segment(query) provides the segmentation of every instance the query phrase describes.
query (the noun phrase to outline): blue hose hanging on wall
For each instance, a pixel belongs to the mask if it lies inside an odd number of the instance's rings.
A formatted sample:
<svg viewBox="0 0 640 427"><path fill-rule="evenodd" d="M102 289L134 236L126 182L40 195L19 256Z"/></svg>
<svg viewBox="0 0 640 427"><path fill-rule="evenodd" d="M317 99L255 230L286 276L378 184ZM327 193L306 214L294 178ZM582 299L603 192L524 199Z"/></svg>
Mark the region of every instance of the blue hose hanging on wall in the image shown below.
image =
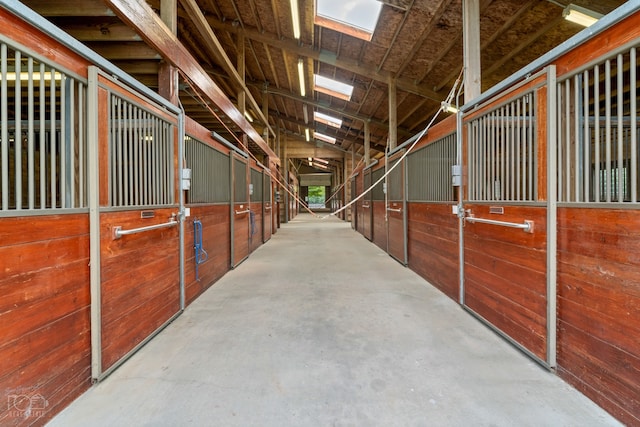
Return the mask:
<svg viewBox="0 0 640 427"><path fill-rule="evenodd" d="M194 239L195 261L195 276L197 281L199 281L199 275L198 266L208 260L208 254L202 246L203 242L202 241L203 239L202 224L200 220L197 219L193 221L194 229Z"/></svg>

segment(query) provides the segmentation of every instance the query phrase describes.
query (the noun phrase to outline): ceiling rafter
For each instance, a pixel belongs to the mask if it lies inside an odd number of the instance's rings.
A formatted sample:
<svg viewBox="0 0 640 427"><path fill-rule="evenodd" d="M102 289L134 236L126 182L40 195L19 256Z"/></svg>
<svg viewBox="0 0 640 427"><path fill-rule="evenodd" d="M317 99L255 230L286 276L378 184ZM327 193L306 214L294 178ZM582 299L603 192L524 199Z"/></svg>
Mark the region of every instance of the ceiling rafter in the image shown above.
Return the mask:
<svg viewBox="0 0 640 427"><path fill-rule="evenodd" d="M385 71L378 71L361 64L357 61L345 59L339 59L335 53L324 50L320 51L316 50L311 46L306 46L295 41L296 40L278 39L272 35L245 28L246 29L240 29L227 22L221 22L211 17L207 17L207 20L213 29L235 33L239 31L244 31L247 38L266 43L274 47L330 65L386 84L388 81L389 73ZM447 95L435 91L429 88L417 84L411 79L398 78L397 83L398 89L405 91L440 102Z"/></svg>
<svg viewBox="0 0 640 427"><path fill-rule="evenodd" d="M203 35L206 43L208 47L212 48L213 52L221 61L226 71L230 73L238 85L247 95L249 103L254 110L256 114L260 119L268 127L271 134L276 135L269 125L267 118L263 116L261 109L249 91L241 77L225 52L217 37L212 30L212 28L207 24L207 20L195 0L180 0L183 7L196 27Z"/></svg>
<svg viewBox="0 0 640 427"><path fill-rule="evenodd" d="M434 29L453 0L442 0L428 24L423 27L423 31L412 49L406 57L406 58L399 68L398 74L401 75L409 64L410 64L416 53L422 48L423 44L428 38L433 30Z"/></svg>

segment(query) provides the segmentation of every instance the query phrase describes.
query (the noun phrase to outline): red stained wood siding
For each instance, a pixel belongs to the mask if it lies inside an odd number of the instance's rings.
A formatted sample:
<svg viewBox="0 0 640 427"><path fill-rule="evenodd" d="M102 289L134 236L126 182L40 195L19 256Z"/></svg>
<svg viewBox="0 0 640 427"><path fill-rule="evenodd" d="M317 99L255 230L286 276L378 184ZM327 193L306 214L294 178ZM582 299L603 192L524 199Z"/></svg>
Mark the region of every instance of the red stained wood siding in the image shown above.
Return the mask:
<svg viewBox="0 0 640 427"><path fill-rule="evenodd" d="M0 348L0 387L3 403L0 407L0 425L15 426L43 423L87 389L90 385L90 316L89 255L88 214L66 214L60 215L0 218L0 270L3 274L0 279ZM46 410L33 412L30 416L10 404L10 396L31 397L39 395L47 401Z"/></svg>
<svg viewBox="0 0 640 427"><path fill-rule="evenodd" d="M451 204L415 203L408 203L408 266L413 270L455 301L459 301L459 243L458 220L457 216L451 214Z"/></svg>
<svg viewBox="0 0 640 427"><path fill-rule="evenodd" d="M384 251L388 250L387 249L387 224L385 220L386 207L384 201L373 201L371 209L373 214L373 242Z"/></svg>
<svg viewBox="0 0 640 427"><path fill-rule="evenodd" d="M139 211L130 211L101 214L101 238L102 344L103 370L107 369L125 355L179 311L179 259L178 226L125 236L119 239L113 239L113 227L120 226L124 229L129 229L167 222L176 208L155 209L155 218L141 220Z"/></svg>
<svg viewBox="0 0 640 427"><path fill-rule="evenodd" d="M640 425L640 336L640 236L637 231L640 227L637 210L559 208L558 216L558 374L624 423L630 425Z"/></svg>
<svg viewBox="0 0 640 427"><path fill-rule="evenodd" d="M230 269L230 213L228 204L218 204L220 205L198 206L191 207L191 217L187 219L185 226L185 297L187 305L192 302ZM203 248L208 252L208 260L198 266L199 274L199 281L195 277L195 254L193 248L193 219L199 219L202 223L203 234L202 238Z"/></svg>
<svg viewBox="0 0 640 427"><path fill-rule="evenodd" d="M263 244L263 204L261 203L251 202L250 207L253 217L252 221L250 217L250 233L249 238L250 252L252 252Z"/></svg>
<svg viewBox="0 0 640 427"><path fill-rule="evenodd" d="M478 217L510 222L521 222L526 219L534 221L535 230L533 234L510 228L478 223L465 225L464 251L465 267L465 304L471 309L543 360L546 358L546 208L515 206L504 206L505 215L489 214L489 206L467 204L464 209L470 209Z"/></svg>

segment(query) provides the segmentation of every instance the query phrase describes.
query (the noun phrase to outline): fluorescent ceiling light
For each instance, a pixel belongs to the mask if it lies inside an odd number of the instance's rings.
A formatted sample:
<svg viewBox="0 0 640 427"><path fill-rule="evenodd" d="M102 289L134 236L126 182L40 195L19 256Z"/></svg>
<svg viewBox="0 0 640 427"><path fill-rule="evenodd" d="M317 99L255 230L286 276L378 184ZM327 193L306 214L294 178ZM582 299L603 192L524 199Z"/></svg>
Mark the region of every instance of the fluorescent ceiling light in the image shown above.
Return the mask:
<svg viewBox="0 0 640 427"><path fill-rule="evenodd" d="M317 158L313 158L313 161L319 163L321 163L327 165L329 164L329 161L323 159Z"/></svg>
<svg viewBox="0 0 640 427"><path fill-rule="evenodd" d="M377 0L317 0L316 5L316 15L314 19L314 23L320 26L331 29L368 41L370 41L377 24L382 7L382 2Z"/></svg>
<svg viewBox="0 0 640 427"><path fill-rule="evenodd" d="M307 142L311 141L310 140L310 130L307 128L305 128L305 137Z"/></svg>
<svg viewBox="0 0 640 427"><path fill-rule="evenodd" d="M299 13L298 0L290 0L290 6L292 18L293 30L295 39L300 39L300 18Z"/></svg>
<svg viewBox="0 0 640 427"><path fill-rule="evenodd" d="M300 93L302 97L306 96L306 88L304 76L304 63L302 58L301 57L298 61L298 73L299 77Z"/></svg>
<svg viewBox="0 0 640 427"><path fill-rule="evenodd" d="M315 167L319 167L324 169L328 169L328 166L323 164L314 162L311 164L311 161L310 164L311 165L312 165Z"/></svg>
<svg viewBox="0 0 640 427"><path fill-rule="evenodd" d="M569 4L563 11L563 17L567 20L583 26L588 27L592 25L598 21L603 15L582 7L573 4Z"/></svg>
<svg viewBox="0 0 640 427"><path fill-rule="evenodd" d="M250 122L252 123L254 120L250 113L248 112L250 111L245 111L244 114L245 118Z"/></svg>
<svg viewBox="0 0 640 427"><path fill-rule="evenodd" d="M336 140L336 138L325 135L321 133L315 132L314 133L314 137L320 140L333 144L335 144Z"/></svg>
<svg viewBox="0 0 640 427"><path fill-rule="evenodd" d="M353 90L353 86L325 77L320 75L314 74L314 86L316 91L320 92L348 101L350 101Z"/></svg>
<svg viewBox="0 0 640 427"><path fill-rule="evenodd" d="M315 111L317 112L314 112L314 120L318 122L322 123L335 128L340 128L342 124L342 120L338 118L333 117L320 112Z"/></svg>

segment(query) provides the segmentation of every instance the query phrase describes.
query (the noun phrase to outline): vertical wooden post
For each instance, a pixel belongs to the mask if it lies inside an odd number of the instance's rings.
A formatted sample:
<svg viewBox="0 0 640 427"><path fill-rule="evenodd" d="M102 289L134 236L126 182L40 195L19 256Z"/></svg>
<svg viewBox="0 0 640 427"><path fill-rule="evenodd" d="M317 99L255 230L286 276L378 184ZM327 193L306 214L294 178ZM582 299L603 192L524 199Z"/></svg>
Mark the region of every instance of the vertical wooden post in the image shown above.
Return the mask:
<svg viewBox="0 0 640 427"><path fill-rule="evenodd" d="M395 75L389 75L389 92L388 96L389 106L389 149L392 150L396 148L397 144L397 93L397 81ZM368 162L368 156L367 159Z"/></svg>
<svg viewBox="0 0 640 427"><path fill-rule="evenodd" d="M237 36L238 38L237 42L238 46L237 71L244 86L245 80L245 39L244 34L240 32ZM246 95L244 90L240 90L237 95L238 101L238 108L241 114L244 115L246 110Z"/></svg>
<svg viewBox="0 0 640 427"><path fill-rule="evenodd" d="M480 57L481 53L480 38L480 0L463 0L463 46L465 75L464 86L464 93L465 103L469 102L481 94L481 62Z"/></svg>
<svg viewBox="0 0 640 427"><path fill-rule="evenodd" d="M164 60L159 63L158 80L158 93L173 104L178 106L178 76L177 69ZM161 7L160 11L161 19L174 35L177 33L177 0L161 0Z"/></svg>
<svg viewBox="0 0 640 427"><path fill-rule="evenodd" d="M369 121L365 119L364 124L364 148L365 166L369 166L370 162L370 134Z"/></svg>

